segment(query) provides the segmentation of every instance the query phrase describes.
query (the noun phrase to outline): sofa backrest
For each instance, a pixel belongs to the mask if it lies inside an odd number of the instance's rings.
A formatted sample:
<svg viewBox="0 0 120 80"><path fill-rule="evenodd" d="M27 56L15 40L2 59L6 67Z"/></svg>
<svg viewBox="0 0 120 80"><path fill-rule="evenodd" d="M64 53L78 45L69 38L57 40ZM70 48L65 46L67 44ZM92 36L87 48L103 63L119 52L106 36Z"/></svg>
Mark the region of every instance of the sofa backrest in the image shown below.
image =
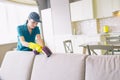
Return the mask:
<svg viewBox="0 0 120 80"><path fill-rule="evenodd" d="M84 80L85 78L85 61L86 55L72 54L54 54L50 57L49 58L44 55L40 54L42 55L37 55L35 58L34 64L33 65L33 69L31 77L31 80Z"/></svg>
<svg viewBox="0 0 120 80"><path fill-rule="evenodd" d="M94 55L87 56L89 55L73 54L56 54L54 53L51 57L47 57L47 56L42 54L40 55L34 55L33 52L25 51L11 51L7 52L2 63L0 70L0 80L119 80L120 78L120 55Z"/></svg>
<svg viewBox="0 0 120 80"><path fill-rule="evenodd" d="M86 69L85 80L120 80L120 55L97 55L95 56L88 56L86 60Z"/></svg>
<svg viewBox="0 0 120 80"><path fill-rule="evenodd" d="M32 52L24 51L26 52L20 51L11 51L7 52L2 63L0 70L0 77L1 79L0 80L30 80L30 79L32 68L34 58L34 54Z"/></svg>

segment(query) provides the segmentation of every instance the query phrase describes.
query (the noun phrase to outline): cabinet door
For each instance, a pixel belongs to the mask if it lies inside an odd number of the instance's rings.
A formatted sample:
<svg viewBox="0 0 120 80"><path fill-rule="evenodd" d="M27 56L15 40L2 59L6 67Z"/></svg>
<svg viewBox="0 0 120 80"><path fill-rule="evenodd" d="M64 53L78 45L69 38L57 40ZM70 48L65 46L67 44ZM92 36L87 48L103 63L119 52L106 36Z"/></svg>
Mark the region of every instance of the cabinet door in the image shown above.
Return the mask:
<svg viewBox="0 0 120 80"><path fill-rule="evenodd" d="M94 8L96 17L95 15L96 18L101 18L108 17L112 16L112 0L94 0Z"/></svg>
<svg viewBox="0 0 120 80"><path fill-rule="evenodd" d="M74 2L70 4L71 16L71 20L74 21L84 20L88 19L92 19L93 17L93 7L92 0L83 0L75 2Z"/></svg>
<svg viewBox="0 0 120 80"><path fill-rule="evenodd" d="M46 45L50 48L53 53L55 49L54 44L54 39L53 28L54 30L52 22L51 9L50 8L48 9L41 10L42 26L44 27L42 27L44 39Z"/></svg>
<svg viewBox="0 0 120 80"><path fill-rule="evenodd" d="M119 10L120 12L120 0L112 0L113 6L113 11L118 11Z"/></svg>
<svg viewBox="0 0 120 80"><path fill-rule="evenodd" d="M66 34L67 35L72 34L71 26L70 13L69 4L69 0L50 0L51 4L51 9L52 13L51 11L52 15L51 13L52 17L54 30L54 34L57 35L65 35Z"/></svg>

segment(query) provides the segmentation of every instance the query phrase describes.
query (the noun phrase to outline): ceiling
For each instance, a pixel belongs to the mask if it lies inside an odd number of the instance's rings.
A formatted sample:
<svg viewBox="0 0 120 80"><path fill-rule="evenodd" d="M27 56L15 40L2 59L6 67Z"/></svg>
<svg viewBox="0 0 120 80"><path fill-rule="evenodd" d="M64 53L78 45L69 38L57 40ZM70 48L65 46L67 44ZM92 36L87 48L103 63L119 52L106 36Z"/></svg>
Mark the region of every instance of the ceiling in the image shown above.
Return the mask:
<svg viewBox="0 0 120 80"><path fill-rule="evenodd" d="M9 0L7 1L11 1L23 4L33 5L37 5L36 0Z"/></svg>

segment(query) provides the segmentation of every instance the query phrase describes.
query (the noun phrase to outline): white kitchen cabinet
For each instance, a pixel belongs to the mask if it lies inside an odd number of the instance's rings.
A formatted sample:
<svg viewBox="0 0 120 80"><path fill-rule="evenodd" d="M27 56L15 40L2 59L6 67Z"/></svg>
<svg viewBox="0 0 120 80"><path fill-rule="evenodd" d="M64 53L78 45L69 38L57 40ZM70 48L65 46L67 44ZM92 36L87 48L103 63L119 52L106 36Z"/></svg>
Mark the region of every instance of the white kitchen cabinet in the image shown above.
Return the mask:
<svg viewBox="0 0 120 80"><path fill-rule="evenodd" d="M67 35L55 35L54 31L55 29L55 27L53 25L53 20L52 15L51 8L42 10L41 11L42 24L43 28L42 26L44 39L46 45L50 48L52 52L57 53L57 52L61 53L65 53L64 44L63 46L63 41L66 40L71 39L72 34L71 36L71 34Z"/></svg>
<svg viewBox="0 0 120 80"><path fill-rule="evenodd" d="M69 0L58 0L60 1L55 0L51 0L51 6L50 10L45 9L40 11L42 11L42 16L44 16L47 20L47 15L48 17L51 16L52 25L50 24L52 29L52 33L55 35L72 35L71 23L70 16L69 4ZM43 19L45 18L42 18L42 21L45 21Z"/></svg>
<svg viewBox="0 0 120 80"><path fill-rule="evenodd" d="M80 1L75 2L71 3L70 4L71 16L71 20L74 21L85 20L89 19L93 19L93 4L92 0L82 0Z"/></svg>
<svg viewBox="0 0 120 80"><path fill-rule="evenodd" d="M112 0L93 0L94 2L94 14L95 18L100 18L111 17L112 15Z"/></svg>
<svg viewBox="0 0 120 80"><path fill-rule="evenodd" d="M70 35L71 37L72 33L71 24L70 16L69 1L70 0L50 0L51 4L51 9L49 9L41 10L42 20L43 32L44 40L46 44L52 51L53 52L65 52L64 49L63 43L63 39L58 37L63 36L65 36L66 39L66 35ZM56 37L57 35L57 39Z"/></svg>
<svg viewBox="0 0 120 80"><path fill-rule="evenodd" d="M50 8L48 9L41 10L42 26L44 27L42 27L43 31L43 34L45 43L51 50L53 53L55 50L55 49L54 45L55 47L54 42L54 37L53 28L54 30L52 22L51 9Z"/></svg>
<svg viewBox="0 0 120 80"><path fill-rule="evenodd" d="M70 16L69 1L70 0L50 0L51 4L51 11L52 15L51 13L52 17L54 30L54 34L57 35L67 35L71 34L72 35L71 23Z"/></svg>
<svg viewBox="0 0 120 80"><path fill-rule="evenodd" d="M112 16L112 12L119 9L120 11L119 7L120 9L120 5L117 4L120 4L120 0L80 0L82 1L78 1L76 2L70 3L71 16L71 20L73 21L86 20L96 18L100 18L111 17Z"/></svg>
<svg viewBox="0 0 120 80"><path fill-rule="evenodd" d="M113 11L118 11L119 10L120 12L120 0L112 0Z"/></svg>

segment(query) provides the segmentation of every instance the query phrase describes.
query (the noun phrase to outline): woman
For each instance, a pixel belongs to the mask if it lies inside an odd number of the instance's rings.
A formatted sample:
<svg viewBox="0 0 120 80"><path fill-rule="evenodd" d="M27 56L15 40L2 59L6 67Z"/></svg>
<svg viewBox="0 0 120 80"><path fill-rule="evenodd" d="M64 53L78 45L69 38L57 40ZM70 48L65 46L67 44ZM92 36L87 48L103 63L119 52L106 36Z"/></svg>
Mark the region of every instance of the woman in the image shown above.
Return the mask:
<svg viewBox="0 0 120 80"><path fill-rule="evenodd" d="M38 13L34 12L31 12L28 17L28 19L25 24L21 25L20 24L17 28L18 35L18 39L17 50L24 51L33 51L31 50L36 49L37 46L37 49L39 49L39 51L41 51L39 48L42 48L44 46L43 41L41 38L40 33L39 27L37 26L38 22L42 22L40 20L40 15L39 17Z"/></svg>

